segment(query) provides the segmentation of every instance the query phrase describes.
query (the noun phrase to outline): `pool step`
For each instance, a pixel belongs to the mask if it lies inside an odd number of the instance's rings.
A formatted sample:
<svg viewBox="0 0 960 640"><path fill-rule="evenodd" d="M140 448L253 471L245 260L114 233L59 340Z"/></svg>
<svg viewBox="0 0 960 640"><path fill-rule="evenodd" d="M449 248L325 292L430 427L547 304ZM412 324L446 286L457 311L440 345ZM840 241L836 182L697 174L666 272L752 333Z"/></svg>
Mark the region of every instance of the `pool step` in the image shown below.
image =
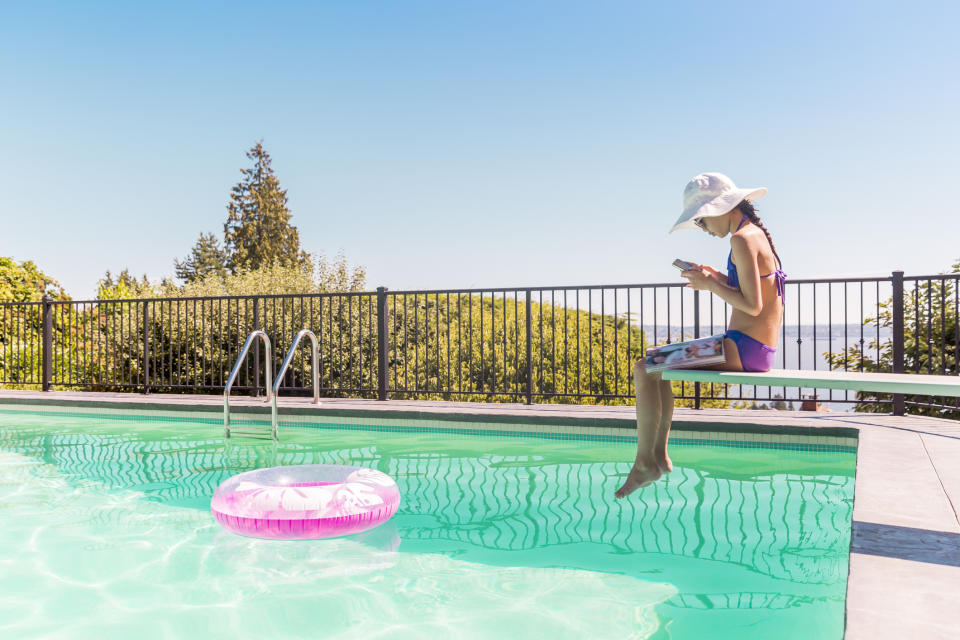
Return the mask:
<svg viewBox="0 0 960 640"><path fill-rule="evenodd" d="M234 425L225 427L225 437L230 438L251 438L277 440L274 430L271 426L260 427L247 425L239 426Z"/></svg>

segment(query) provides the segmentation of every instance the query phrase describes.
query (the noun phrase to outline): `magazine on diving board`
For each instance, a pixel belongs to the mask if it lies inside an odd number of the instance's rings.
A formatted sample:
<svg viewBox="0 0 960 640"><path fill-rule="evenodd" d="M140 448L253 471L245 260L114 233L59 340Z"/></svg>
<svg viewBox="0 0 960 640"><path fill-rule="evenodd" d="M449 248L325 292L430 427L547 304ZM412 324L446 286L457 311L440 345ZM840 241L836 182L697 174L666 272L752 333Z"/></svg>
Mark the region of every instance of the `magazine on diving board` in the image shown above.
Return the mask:
<svg viewBox="0 0 960 640"><path fill-rule="evenodd" d="M724 333L712 336L668 344L647 349L645 359L647 371L658 371L666 369L678 369L704 367L724 362L725 358L723 348Z"/></svg>

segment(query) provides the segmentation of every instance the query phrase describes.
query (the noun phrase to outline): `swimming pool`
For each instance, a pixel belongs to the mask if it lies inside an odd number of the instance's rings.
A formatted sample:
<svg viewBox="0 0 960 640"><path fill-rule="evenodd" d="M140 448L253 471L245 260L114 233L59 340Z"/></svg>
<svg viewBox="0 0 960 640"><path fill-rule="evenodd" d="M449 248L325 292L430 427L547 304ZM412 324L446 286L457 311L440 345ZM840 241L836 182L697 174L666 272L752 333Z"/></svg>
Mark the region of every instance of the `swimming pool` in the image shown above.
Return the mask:
<svg viewBox="0 0 960 640"><path fill-rule="evenodd" d="M853 446L720 442L716 437L672 439L673 474L622 502L611 497L633 458L630 437L460 433L425 428L297 423L283 427L279 444L237 440L225 446L218 414L149 415L22 408L0 410L0 634L4 637L192 637L585 638L842 638L855 466ZM395 518L366 534L332 540L279 542L238 537L218 527L209 511L210 496L221 480L241 471L276 464L353 463L390 473L401 489L402 503Z"/></svg>

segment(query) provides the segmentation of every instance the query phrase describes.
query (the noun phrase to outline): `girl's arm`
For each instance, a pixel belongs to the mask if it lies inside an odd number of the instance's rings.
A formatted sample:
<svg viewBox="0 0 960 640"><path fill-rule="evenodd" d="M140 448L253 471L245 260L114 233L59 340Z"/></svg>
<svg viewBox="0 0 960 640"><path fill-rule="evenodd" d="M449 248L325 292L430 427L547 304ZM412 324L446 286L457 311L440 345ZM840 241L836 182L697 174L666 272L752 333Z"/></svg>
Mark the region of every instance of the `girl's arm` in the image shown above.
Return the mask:
<svg viewBox="0 0 960 640"><path fill-rule="evenodd" d="M721 284L725 285L727 280L727 275L707 265L699 265L702 271L703 271L709 276L717 282Z"/></svg>
<svg viewBox="0 0 960 640"><path fill-rule="evenodd" d="M727 275L719 271L708 265L703 265L694 263L690 263L709 277L717 281L718 283L725 284L727 279Z"/></svg>
<svg viewBox="0 0 960 640"><path fill-rule="evenodd" d="M742 237L734 236L731 240L733 259L738 268L740 288L734 288L727 285L725 279L722 282L704 269L683 272L682 276L690 280L689 286L694 289L711 291L735 308L753 316L759 315L763 305L760 293L760 281L756 250Z"/></svg>

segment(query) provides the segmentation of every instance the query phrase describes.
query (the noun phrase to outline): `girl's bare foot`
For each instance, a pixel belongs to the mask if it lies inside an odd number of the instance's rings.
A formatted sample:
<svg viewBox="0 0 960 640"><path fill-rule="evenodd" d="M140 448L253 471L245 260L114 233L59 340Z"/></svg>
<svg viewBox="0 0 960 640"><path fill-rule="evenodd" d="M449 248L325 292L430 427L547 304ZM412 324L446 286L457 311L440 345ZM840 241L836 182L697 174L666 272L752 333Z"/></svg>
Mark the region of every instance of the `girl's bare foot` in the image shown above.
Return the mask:
<svg viewBox="0 0 960 640"><path fill-rule="evenodd" d="M648 486L661 477L662 473L660 470L659 465L655 463L642 463L638 460L633 466L625 482L615 493L616 499L622 499L636 490L643 487Z"/></svg>
<svg viewBox="0 0 960 640"><path fill-rule="evenodd" d="M672 461L668 455L664 453L662 458L658 456L657 459L657 465L662 475L663 474L670 473L673 469Z"/></svg>

